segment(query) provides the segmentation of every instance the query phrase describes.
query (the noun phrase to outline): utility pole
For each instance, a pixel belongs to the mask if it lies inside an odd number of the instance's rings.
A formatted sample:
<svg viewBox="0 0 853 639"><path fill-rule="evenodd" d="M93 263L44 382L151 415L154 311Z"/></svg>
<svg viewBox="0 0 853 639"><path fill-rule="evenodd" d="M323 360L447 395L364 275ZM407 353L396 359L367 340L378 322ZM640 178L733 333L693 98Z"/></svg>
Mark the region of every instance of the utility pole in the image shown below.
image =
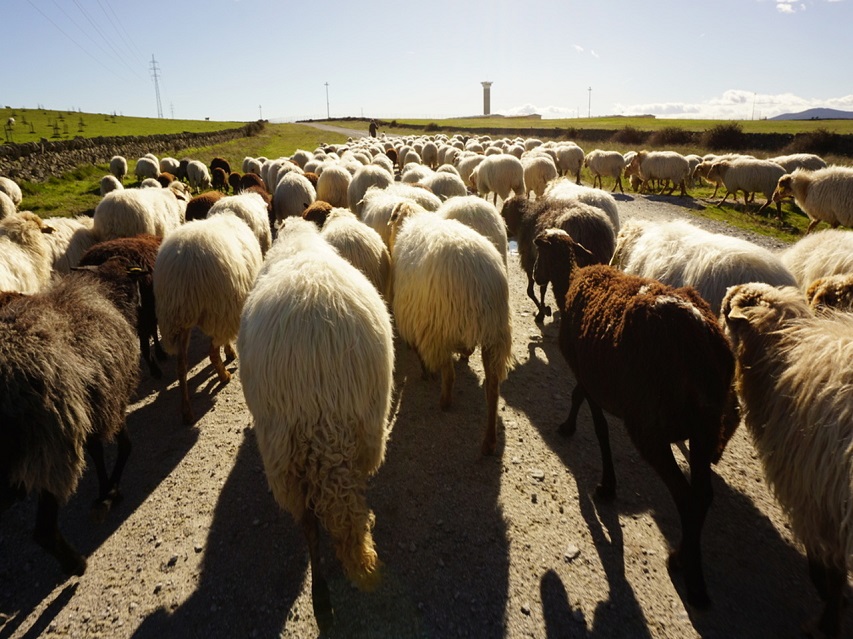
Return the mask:
<svg viewBox="0 0 853 639"><path fill-rule="evenodd" d="M755 118L755 105L756 95L755 91L753 95L752 114L751 119L754 120Z"/></svg>
<svg viewBox="0 0 853 639"><path fill-rule="evenodd" d="M589 98L588 101L588 118L592 117L591 116L591 93L592 89L590 86L588 89Z"/></svg>
<svg viewBox="0 0 853 639"><path fill-rule="evenodd" d="M325 82L326 93L327 111L327 120L330 119L329 100L329 94L328 90L329 84L328 82Z"/></svg>
<svg viewBox="0 0 853 639"><path fill-rule="evenodd" d="M171 119L175 120L174 113L174 106L173 102L170 102L170 107Z"/></svg>
<svg viewBox="0 0 853 639"><path fill-rule="evenodd" d="M159 78L159 69L153 54L152 57L150 69L155 84L155 88L157 107L157 117L162 119L164 117L162 107L158 80Z"/></svg>
<svg viewBox="0 0 853 639"><path fill-rule="evenodd" d="M262 113L262 106L260 105L258 106L259 110L259 120L263 120Z"/></svg>

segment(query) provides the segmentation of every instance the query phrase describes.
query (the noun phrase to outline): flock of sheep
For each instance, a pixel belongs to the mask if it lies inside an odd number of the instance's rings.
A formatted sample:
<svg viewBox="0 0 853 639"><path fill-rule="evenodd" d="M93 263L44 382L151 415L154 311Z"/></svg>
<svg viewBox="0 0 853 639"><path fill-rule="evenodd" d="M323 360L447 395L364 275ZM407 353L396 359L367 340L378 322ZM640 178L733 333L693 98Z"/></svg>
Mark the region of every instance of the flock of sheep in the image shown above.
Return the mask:
<svg viewBox="0 0 853 639"><path fill-rule="evenodd" d="M13 181L0 177L0 509L26 493L39 495L35 538L69 574L83 574L87 561L64 538L56 525L59 507L75 490L89 452L100 480L95 513L104 517L119 494L120 477L131 450L123 416L138 381L140 356L154 378L163 376L156 360L176 354L183 423L195 422L186 376L189 335L197 327L210 338L209 357L221 383L231 378L224 363L238 357L244 394L273 496L302 525L310 555L314 612L321 629L333 624L333 607L318 553L320 529L328 531L348 578L365 590L376 585L379 561L372 535L374 516L366 502L366 481L381 466L390 429L395 333L419 355L425 377L440 373L440 408L451 407L455 364L480 348L485 372L486 421L481 453L496 452L499 390L514 362L507 268L508 237L515 237L539 323L552 313L544 293L552 285L560 314L559 345L577 380L571 411L560 431L571 436L582 401L588 401L603 456L599 498L613 498L617 487L604 410L622 419L633 442L671 492L681 518L682 540L672 559L684 567L688 601L698 607L708 604L699 540L711 497L711 471L741 420L749 430L769 481L807 552L812 580L826 605L818 629L838 637L848 568L853 560L853 315L853 232L834 228L853 224L853 170L804 155L775 158L681 156L673 152L585 152L574 143L439 135L427 137L361 139L274 159L245 157L238 173L221 157L210 163L144 155L135 165L138 188L124 188L128 167L125 158L113 157L93 217L42 219L21 209L21 191ZM584 165L600 187L604 178L629 177L640 192L685 190L702 177L725 187L728 195L763 193L767 205L791 196L813 221L832 225L778 253L683 222L622 221L613 195L579 184ZM670 444L689 440L689 480L678 468ZM103 442L116 439L119 453L113 470L105 469Z"/></svg>

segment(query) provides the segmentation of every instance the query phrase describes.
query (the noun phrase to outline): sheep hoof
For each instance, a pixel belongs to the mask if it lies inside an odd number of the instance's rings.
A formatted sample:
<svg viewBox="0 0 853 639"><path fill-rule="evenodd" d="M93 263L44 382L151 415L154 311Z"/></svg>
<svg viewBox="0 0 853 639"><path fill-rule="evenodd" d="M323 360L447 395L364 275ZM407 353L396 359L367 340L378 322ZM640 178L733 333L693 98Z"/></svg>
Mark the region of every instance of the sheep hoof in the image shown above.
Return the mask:
<svg viewBox="0 0 853 639"><path fill-rule="evenodd" d="M183 424L189 426L195 424L195 419L192 410L187 408L187 409L182 410L182 420Z"/></svg>
<svg viewBox="0 0 853 639"><path fill-rule="evenodd" d="M81 555L71 550L71 552L65 556L57 558L64 573L68 575L77 576L81 576L85 573L87 566L87 560Z"/></svg>
<svg viewBox="0 0 853 639"><path fill-rule="evenodd" d="M540 324L544 322L544 311L540 311L534 318L535 323Z"/></svg>
<svg viewBox="0 0 853 639"><path fill-rule="evenodd" d="M484 456L493 456L496 451L496 441L483 440L481 447L481 454Z"/></svg>
<svg viewBox="0 0 853 639"><path fill-rule="evenodd" d="M90 516L93 522L99 524L104 522L108 513L112 510L113 507L121 501L122 495L118 488L113 488L106 497L96 499L92 505L90 512Z"/></svg>
<svg viewBox="0 0 853 639"><path fill-rule="evenodd" d="M612 486L606 487L602 484L599 484L595 490L595 496L597 500L604 502L612 502L616 496L615 487Z"/></svg>
<svg viewBox="0 0 853 639"><path fill-rule="evenodd" d="M545 316L550 317L552 316L552 310L550 306L545 306L543 310L545 315Z"/></svg>
<svg viewBox="0 0 853 639"><path fill-rule="evenodd" d="M576 431L576 422L572 422L568 420L563 423L559 426L558 432L565 437L570 437L574 435Z"/></svg>

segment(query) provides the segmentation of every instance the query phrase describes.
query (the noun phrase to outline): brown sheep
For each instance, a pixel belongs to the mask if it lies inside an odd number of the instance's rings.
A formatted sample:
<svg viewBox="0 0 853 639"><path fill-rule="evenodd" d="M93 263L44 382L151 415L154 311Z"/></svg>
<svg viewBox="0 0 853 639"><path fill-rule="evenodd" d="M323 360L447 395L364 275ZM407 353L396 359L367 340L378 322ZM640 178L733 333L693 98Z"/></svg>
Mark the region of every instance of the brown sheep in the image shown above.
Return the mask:
<svg viewBox="0 0 853 639"><path fill-rule="evenodd" d="M172 174L168 172L161 172L157 178L156 178L163 188L167 188L170 184L176 180L176 177Z"/></svg>
<svg viewBox="0 0 853 639"><path fill-rule="evenodd" d="M237 172L231 172L228 176L228 183L232 190L234 194L237 194L240 189L241 174Z"/></svg>
<svg viewBox="0 0 853 639"><path fill-rule="evenodd" d="M215 202L224 197L223 193L219 191L209 191L195 196L187 203L185 214L185 220L189 221L207 218L208 212Z"/></svg>
<svg viewBox="0 0 853 639"><path fill-rule="evenodd" d="M212 170L211 177L211 184L212 188L221 192L227 192L228 186L228 174L221 167L217 167Z"/></svg>
<svg viewBox="0 0 853 639"><path fill-rule="evenodd" d="M575 432L578 407L583 399L588 399L602 455L603 478L595 493L604 500L615 497L616 482L604 410L623 420L633 444L666 484L674 500L681 520L682 541L670 557L674 564L684 566L688 602L700 608L709 604L702 568L700 537L704 520L712 500L711 464L717 462L739 421L733 389L734 359L731 348L708 304L690 287L675 289L653 280L629 275L607 265L578 266L577 256L586 251L565 232L551 229L537 237L538 256L533 276L540 285L551 281L562 312L559 334L560 349L577 379L569 417L559 428L565 436ZM681 472L669 444L689 439L690 482Z"/></svg>
<svg viewBox="0 0 853 639"><path fill-rule="evenodd" d="M246 190L254 186L260 187L266 190L266 187L261 177L253 173L246 173L241 176L239 186L239 190Z"/></svg>
<svg viewBox="0 0 853 639"><path fill-rule="evenodd" d="M226 159L220 157L216 157L211 160L210 164L210 168L211 174L215 168L221 168L224 172L226 176L231 173L231 169L230 165Z"/></svg>
<svg viewBox="0 0 853 639"><path fill-rule="evenodd" d="M316 200L303 212L302 217L304 219L315 223L318 228L322 229L328 215L333 208L330 203L320 200Z"/></svg>

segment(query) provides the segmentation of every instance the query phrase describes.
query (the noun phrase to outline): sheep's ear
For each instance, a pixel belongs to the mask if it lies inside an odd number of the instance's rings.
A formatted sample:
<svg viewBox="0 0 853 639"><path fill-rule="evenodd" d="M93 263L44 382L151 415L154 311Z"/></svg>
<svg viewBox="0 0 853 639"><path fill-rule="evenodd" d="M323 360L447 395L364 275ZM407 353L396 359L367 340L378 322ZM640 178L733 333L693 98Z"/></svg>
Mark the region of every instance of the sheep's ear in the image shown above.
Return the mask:
<svg viewBox="0 0 853 639"><path fill-rule="evenodd" d="M70 271L84 272L88 272L92 273L97 271L99 267L90 265L85 265L81 266L75 266L71 267Z"/></svg>
<svg viewBox="0 0 853 639"><path fill-rule="evenodd" d="M588 259L595 260L592 252L587 249L581 244L577 242L574 242L572 247L577 261L581 262L584 260L577 260L579 255L586 255Z"/></svg>
<svg viewBox="0 0 853 639"><path fill-rule="evenodd" d="M727 321L736 320L740 320L749 321L749 315L743 307L737 306L729 309L726 313L726 317Z"/></svg>
<svg viewBox="0 0 853 639"><path fill-rule="evenodd" d="M47 225L42 225L40 231L44 234L51 234L55 231L54 227Z"/></svg>

